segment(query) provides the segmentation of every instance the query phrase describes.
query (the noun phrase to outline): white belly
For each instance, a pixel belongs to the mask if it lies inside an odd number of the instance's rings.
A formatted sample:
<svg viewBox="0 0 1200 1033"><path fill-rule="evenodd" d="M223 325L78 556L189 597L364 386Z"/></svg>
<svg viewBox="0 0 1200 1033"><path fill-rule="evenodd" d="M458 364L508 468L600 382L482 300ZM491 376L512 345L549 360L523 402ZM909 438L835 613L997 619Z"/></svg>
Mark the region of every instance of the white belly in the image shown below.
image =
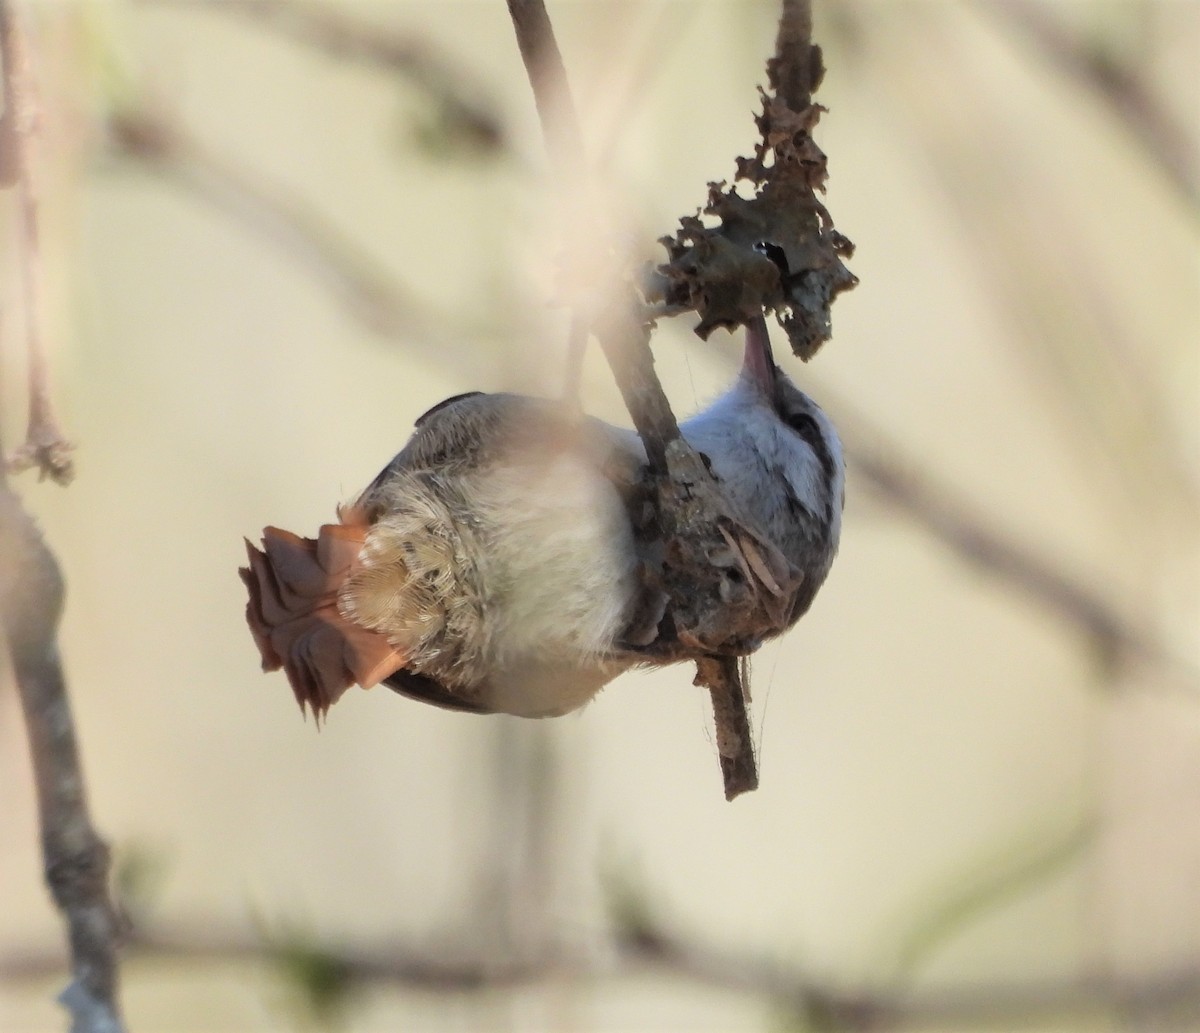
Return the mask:
<svg viewBox="0 0 1200 1033"><path fill-rule="evenodd" d="M343 611L358 623L385 634L411 670L432 678L466 701L525 717L561 714L582 706L629 662L614 663L612 649L628 628L638 596L637 555L624 501L586 449L558 448L551 442L516 461L454 473L434 483L421 473L396 476L388 487L395 495L368 535L361 565L343 592Z"/></svg>
<svg viewBox="0 0 1200 1033"><path fill-rule="evenodd" d="M544 464L509 466L487 478L480 497L480 514L488 526L489 549L479 562L489 620L494 621L489 645L493 670L506 676L490 679L519 694L521 677L526 677L530 692L541 699L554 695L553 682L579 674L579 687L563 686L561 691L575 702L562 708L568 710L585 702L615 673L605 661L614 642L627 629L637 588L635 544L624 505L612 483L584 458L565 451Z"/></svg>

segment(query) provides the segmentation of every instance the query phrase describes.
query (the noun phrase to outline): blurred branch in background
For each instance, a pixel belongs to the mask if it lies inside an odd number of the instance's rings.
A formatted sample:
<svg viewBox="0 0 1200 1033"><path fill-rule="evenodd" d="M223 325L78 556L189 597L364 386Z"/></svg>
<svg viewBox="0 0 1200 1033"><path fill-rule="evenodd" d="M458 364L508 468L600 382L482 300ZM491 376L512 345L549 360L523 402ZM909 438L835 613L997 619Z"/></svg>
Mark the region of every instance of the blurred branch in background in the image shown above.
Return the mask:
<svg viewBox="0 0 1200 1033"><path fill-rule="evenodd" d="M428 40L392 30L379 21L366 19L333 5L305 0L196 0L140 0L144 3L177 6L241 16L260 23L262 27L321 51L335 59L363 64L393 73L417 87L433 100L438 114L436 129L449 139L476 151L489 152L504 150L509 142L501 118L486 98L486 91L465 65L439 52Z"/></svg>
<svg viewBox="0 0 1200 1033"><path fill-rule="evenodd" d="M622 932L610 961L585 963L554 955L519 961L441 959L427 949L363 944L326 946L298 933L269 943L213 931L168 930L133 937L127 951L131 961L183 960L194 963L259 962L273 966L299 998L319 1016L346 1010L357 990L373 985L437 995L445 1002L533 986L587 981L594 983L661 976L704 987L757 996L773 1003L797 1028L851 1031L955 1028L992 1024L1011 1028L1061 1020L1064 1014L1150 1025L1173 1022L1178 1029L1200 1018L1200 963L1156 975L1080 977L918 990L840 990L773 960L725 952L679 938L662 926L645 921ZM0 981L35 981L57 971L62 959L29 952L0 958Z"/></svg>
<svg viewBox="0 0 1200 1033"><path fill-rule="evenodd" d="M120 1033L123 1027L118 999L117 920L108 892L109 851L91 824L75 730L56 641L65 587L59 565L8 481L4 463L0 463L0 627L24 713L36 789L45 880L66 924L73 979L58 998L72 1013L71 1033ZM41 260L31 157L41 116L26 31L12 0L0 0L0 57L3 61L4 111L0 132L5 185L17 187L19 208L17 253L25 296L25 328L29 351L29 437L10 467L18 469L35 466L61 484L69 480L71 469L67 446L52 415L39 323L43 304L38 286ZM0 339L0 366L5 356L9 334ZM62 959L56 959L55 974L61 971Z"/></svg>
<svg viewBox="0 0 1200 1033"><path fill-rule="evenodd" d="M1049 180L1055 172L1055 154L1020 146L1013 131L978 134L979 119L991 117L1002 126L1002 113L987 110L997 102L967 57L952 45L947 17L930 11L923 19L891 16L892 33L883 30L888 14L872 9L870 18L850 7L859 40L868 42L859 67L920 151L935 157L927 165L976 256L998 315L1011 327L1011 338L1041 376L1035 380L1087 456L1093 479L1106 472L1117 482L1125 504L1143 524L1165 512L1194 528L1200 508L1200 483L1161 387L1151 374L1151 359L1139 328L1114 299L1110 283L1122 271L1104 267L1096 251L1085 246L1060 246L1082 236L1077 213L1046 190L1014 191L1023 176ZM950 104L902 56L918 40L943 52L944 73L956 81L959 97ZM1106 93L1093 97L1104 105L1114 102Z"/></svg>
<svg viewBox="0 0 1200 1033"><path fill-rule="evenodd" d="M964 563L984 571L1080 632L1104 670L1111 672L1127 664L1151 664L1191 694L1200 694L1200 673L1158 641L1152 631L1119 612L1111 602L1077 582L1063 568L992 526L958 493L937 482L917 461L890 442L889 437L843 406L837 408L839 428L852 461L850 470L877 496L910 519ZM1163 681L1164 689L1173 682Z"/></svg>
<svg viewBox="0 0 1200 1033"><path fill-rule="evenodd" d="M1051 823L1035 822L1018 834L1006 833L1001 844L982 851L951 879L942 879L931 898L920 902L902 932L895 954L897 974L906 985L914 982L922 967L957 936L1006 903L1031 894L1053 877L1076 866L1095 848L1100 824L1098 818L1071 819L1065 823L1061 815Z"/></svg>
<svg viewBox="0 0 1200 1033"><path fill-rule="evenodd" d="M1200 170L1196 142L1186 128L1177 122L1153 94L1137 69L1127 66L1076 32L1071 32L1050 5L1036 0L980 0L981 5L994 19L1007 23L1013 31L1039 50L1049 66L1074 78L1118 118L1152 165L1161 170L1193 215L1200 216Z"/></svg>
<svg viewBox="0 0 1200 1033"><path fill-rule="evenodd" d="M221 211L281 249L289 258L302 260L330 290L347 312L372 332L388 338L401 339L447 358L446 349L463 348L460 335L447 332L448 319L443 319L383 271L382 267L304 199L293 196L277 184L265 182L236 158L212 151L191 135L178 118L164 116L144 109L115 112L109 119L109 132L120 151Z"/></svg>
<svg viewBox="0 0 1200 1033"><path fill-rule="evenodd" d="M1179 1026L1200 1018L1200 961L1157 976L1088 978L908 991L843 991L766 960L715 951L678 938L646 915L620 924L614 964L587 965L536 956L498 967L493 955L474 962L440 961L424 947L412 951L368 945L328 948L298 935L260 942L235 935L166 930L133 936L132 956L196 961L257 960L276 964L316 1004L320 994L331 1005L358 985L373 982L451 996L576 978L598 981L657 972L695 983L768 997L805 1025L849 1029L961 1027L982 1022L1010 1026L1061 1021L1063 1014L1097 1016L1101 1022ZM445 324L307 201L265 182L237 156L217 153L194 138L175 116L135 110L113 116L113 137L124 152L290 254L298 252L349 314L370 329L451 363L479 343L462 334L433 338ZM855 474L883 501L921 526L956 557L1041 606L1081 634L1104 664L1148 663L1197 689L1197 674L1155 637L1152 614L1132 614L1074 579L1060 560L1037 553L984 516L988 503L939 482L890 437L834 407L843 429ZM333 5L247 0L205 5L191 0L152 0L243 15L336 57L395 69L431 91L456 91L457 71L422 46ZM35 557L53 610L57 568L13 496L0 486L0 535L8 536L11 522L23 546L0 549L0 594L7 627L13 574L7 564L17 554ZM24 953L0 960L0 979L42 979L61 972L62 957ZM1034 268L1037 248L1015 253L997 246L987 231L976 241L978 254L1012 269ZM495 114L482 107L482 137L498 148L511 148L510 136ZM1104 68L1078 39L1064 37L1045 49L1068 44L1080 55L1079 72L1098 76ZM990 4L1000 18L1020 19L1022 9L1044 19L1046 10L1015 0L1011 8ZM80 839L100 866L86 870L103 892L103 843ZM1102 416L1145 427L1123 404L1096 406ZM1196 198L1196 183L1183 164L1183 174L1169 171L1185 197ZM1031 318L1024 334L1035 341L1059 337ZM939 167L947 194L961 193L965 183ZM1116 106L1128 84L1116 93L1097 85L1100 103ZM1159 130L1146 134L1124 114L1129 129L1151 149ZM1038 297L1030 305L1058 312L1062 297ZM1136 342L1116 341L1122 354L1137 361ZM1009 304L1003 269L996 269L1001 304ZM964 131L964 144L982 150L980 134ZM1090 258L1082 246L1071 256L1073 270ZM1120 327L1105 315L1098 322L1118 339ZM1187 503L1187 481L1167 486ZM913 136L921 145L921 111L916 107ZM1145 446L1129 449L1135 465ZM111 910L96 913L111 922Z"/></svg>

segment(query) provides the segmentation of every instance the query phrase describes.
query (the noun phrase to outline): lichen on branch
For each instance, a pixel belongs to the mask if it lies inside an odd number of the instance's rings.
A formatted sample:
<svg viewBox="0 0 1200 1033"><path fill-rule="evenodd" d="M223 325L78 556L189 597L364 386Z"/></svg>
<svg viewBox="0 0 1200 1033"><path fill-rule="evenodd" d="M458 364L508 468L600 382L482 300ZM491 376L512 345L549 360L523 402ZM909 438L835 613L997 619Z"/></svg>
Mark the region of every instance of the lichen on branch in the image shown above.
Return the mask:
<svg viewBox="0 0 1200 1033"><path fill-rule="evenodd" d="M817 195L823 191L828 174L826 156L811 135L824 109L810 100L824 73L820 48L809 42L805 27L796 25L795 11L808 5L785 5L775 57L768 62L769 92L761 90L762 110L755 120L760 136L752 157L737 157L734 183L710 182L707 202L699 213L682 217L675 235L661 238L669 260L646 271L643 284L648 301L661 305L666 315L694 311L701 317L695 332L704 339L716 328L744 325L764 310L775 311L796 355L808 361L832 335L830 308L835 297L858 282L841 259L852 256L854 244L834 227L832 216ZM741 181L751 186L751 196L743 196L737 188ZM718 221L707 225L702 215Z"/></svg>

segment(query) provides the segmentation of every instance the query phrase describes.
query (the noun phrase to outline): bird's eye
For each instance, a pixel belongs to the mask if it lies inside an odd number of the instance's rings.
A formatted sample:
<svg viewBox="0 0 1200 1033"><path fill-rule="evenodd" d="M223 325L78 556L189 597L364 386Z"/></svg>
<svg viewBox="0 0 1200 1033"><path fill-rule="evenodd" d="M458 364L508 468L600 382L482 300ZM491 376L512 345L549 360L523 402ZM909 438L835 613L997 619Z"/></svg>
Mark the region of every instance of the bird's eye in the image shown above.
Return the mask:
<svg viewBox="0 0 1200 1033"><path fill-rule="evenodd" d="M822 442L822 434L815 418L806 411L786 415L785 421L802 439L812 447L815 451Z"/></svg>
<svg viewBox="0 0 1200 1033"><path fill-rule="evenodd" d="M837 463L818 421L810 412L800 411L784 415L784 421L809 447L823 472L827 488L832 484L837 472Z"/></svg>

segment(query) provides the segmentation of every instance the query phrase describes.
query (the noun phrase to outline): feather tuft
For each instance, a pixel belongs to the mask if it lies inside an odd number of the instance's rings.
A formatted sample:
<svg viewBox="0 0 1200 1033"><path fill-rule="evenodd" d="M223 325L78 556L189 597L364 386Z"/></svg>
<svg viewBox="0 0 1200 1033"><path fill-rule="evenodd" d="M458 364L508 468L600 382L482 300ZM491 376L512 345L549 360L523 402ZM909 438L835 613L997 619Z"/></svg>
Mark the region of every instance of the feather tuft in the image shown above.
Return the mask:
<svg viewBox="0 0 1200 1033"><path fill-rule="evenodd" d="M352 622L338 610L338 596L347 579L359 566L367 525L360 510L352 507L339 511L340 523L321 526L316 539L308 539L275 527L264 528L261 549L246 541L248 565L239 570L249 595L246 620L261 656L264 671L284 670L303 713L310 708L319 722L350 686L356 683L368 689L402 669L406 658L381 634Z"/></svg>

